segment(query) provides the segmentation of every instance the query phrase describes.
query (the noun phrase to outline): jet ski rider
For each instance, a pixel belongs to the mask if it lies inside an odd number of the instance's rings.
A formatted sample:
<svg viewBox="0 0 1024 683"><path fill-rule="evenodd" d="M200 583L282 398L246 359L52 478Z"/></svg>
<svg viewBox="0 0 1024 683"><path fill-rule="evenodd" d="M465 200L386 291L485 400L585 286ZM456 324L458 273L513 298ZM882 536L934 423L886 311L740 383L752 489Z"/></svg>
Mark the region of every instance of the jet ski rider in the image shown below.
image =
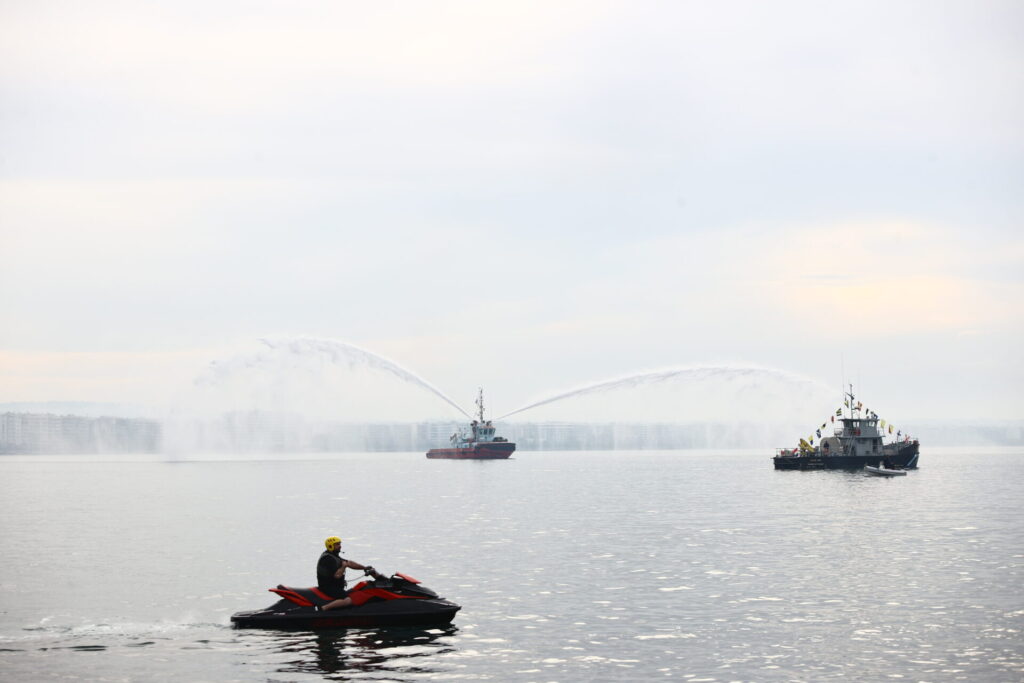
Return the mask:
<svg viewBox="0 0 1024 683"><path fill-rule="evenodd" d="M320 608L326 610L348 607L361 604L368 598L358 593L350 598L346 588L345 569L362 570L377 578L381 577L373 568L344 558L340 556L341 540L338 536L331 536L324 540L326 549L321 555L317 564L317 576L319 589L331 597L336 599Z"/></svg>

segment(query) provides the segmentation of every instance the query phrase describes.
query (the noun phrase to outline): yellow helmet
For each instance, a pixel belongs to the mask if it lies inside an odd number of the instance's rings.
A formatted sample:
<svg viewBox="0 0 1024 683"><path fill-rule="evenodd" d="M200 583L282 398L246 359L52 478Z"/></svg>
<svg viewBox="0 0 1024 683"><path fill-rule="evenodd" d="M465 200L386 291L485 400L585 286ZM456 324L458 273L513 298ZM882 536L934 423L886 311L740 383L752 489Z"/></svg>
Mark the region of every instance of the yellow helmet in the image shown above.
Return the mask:
<svg viewBox="0 0 1024 683"><path fill-rule="evenodd" d="M335 545L341 543L341 538L334 536L332 536L325 539L325 548L330 549Z"/></svg>

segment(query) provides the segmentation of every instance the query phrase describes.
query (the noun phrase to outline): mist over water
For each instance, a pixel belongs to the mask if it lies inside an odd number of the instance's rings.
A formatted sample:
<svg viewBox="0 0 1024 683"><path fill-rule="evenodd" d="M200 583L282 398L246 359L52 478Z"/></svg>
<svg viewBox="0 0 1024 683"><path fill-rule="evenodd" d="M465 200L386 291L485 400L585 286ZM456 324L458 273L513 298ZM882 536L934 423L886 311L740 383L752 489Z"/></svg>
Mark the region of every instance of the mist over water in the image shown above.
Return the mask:
<svg viewBox="0 0 1024 683"><path fill-rule="evenodd" d="M206 452L226 453L339 450L420 450L425 437L412 434L414 424L470 420L470 414L431 382L388 358L343 341L302 337L259 341L259 347L212 362L199 374L164 423L164 450L171 453ZM840 391L798 374L755 366L699 365L644 371L553 392L493 419L517 418L498 427L508 436L525 435L534 423L706 425L715 438L707 437L701 446L736 444L778 446L794 441L832 414ZM664 433L647 445L636 439L637 428L629 428L630 448L666 448ZM485 388L487 396L501 396L501 386ZM364 436L359 425L377 425ZM564 448L582 447L566 442ZM538 436L546 444L551 438Z"/></svg>
<svg viewBox="0 0 1024 683"><path fill-rule="evenodd" d="M412 423L424 420L463 420L470 417L466 410L426 379L383 356L342 341L304 337L283 339L260 339L258 348L242 351L210 363L177 398L163 423L164 451L169 454L186 454L190 452L220 453L343 450L367 448L372 438L359 436L359 425L390 423Z"/></svg>

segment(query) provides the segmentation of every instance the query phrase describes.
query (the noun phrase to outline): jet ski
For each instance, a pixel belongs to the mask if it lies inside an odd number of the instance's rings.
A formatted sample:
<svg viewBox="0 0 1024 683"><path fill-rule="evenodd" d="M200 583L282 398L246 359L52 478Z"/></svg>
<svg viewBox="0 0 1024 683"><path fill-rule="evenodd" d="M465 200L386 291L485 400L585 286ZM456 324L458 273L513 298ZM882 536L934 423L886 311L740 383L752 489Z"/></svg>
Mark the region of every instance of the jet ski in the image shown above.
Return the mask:
<svg viewBox="0 0 1024 683"><path fill-rule="evenodd" d="M234 626L244 628L301 629L359 628L364 627L437 625L450 623L461 606L443 598L411 576L397 573L389 577L382 577L358 583L348 593L355 605L324 611L322 607L335 599L316 588L294 588L281 585L267 590L282 598L269 607L259 610L238 612L230 617Z"/></svg>

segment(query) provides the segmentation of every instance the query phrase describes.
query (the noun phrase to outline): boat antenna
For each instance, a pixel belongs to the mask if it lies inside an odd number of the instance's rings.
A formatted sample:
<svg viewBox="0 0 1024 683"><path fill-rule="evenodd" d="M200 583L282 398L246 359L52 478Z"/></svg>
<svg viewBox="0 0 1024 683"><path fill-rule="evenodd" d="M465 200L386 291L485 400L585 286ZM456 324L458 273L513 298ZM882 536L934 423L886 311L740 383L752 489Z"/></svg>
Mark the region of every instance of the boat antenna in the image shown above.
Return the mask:
<svg viewBox="0 0 1024 683"><path fill-rule="evenodd" d="M844 355L841 351L841 399L845 400L845 389L846 385L845 378L845 362Z"/></svg>

